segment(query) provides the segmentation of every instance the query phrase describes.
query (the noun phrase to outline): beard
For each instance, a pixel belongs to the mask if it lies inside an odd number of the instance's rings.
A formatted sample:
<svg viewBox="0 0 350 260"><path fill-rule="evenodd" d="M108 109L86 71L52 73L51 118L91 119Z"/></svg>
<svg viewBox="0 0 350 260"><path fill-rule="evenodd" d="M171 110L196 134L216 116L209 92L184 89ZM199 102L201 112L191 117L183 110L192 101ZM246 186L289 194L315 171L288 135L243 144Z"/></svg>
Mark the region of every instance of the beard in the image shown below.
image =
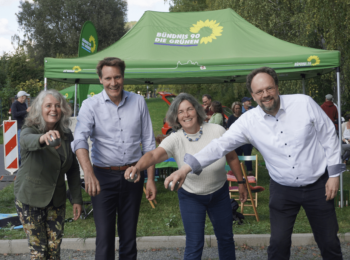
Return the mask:
<svg viewBox="0 0 350 260"><path fill-rule="evenodd" d="M280 102L279 97L279 95L277 99L273 98L273 102L271 106L268 107L263 104L263 101L271 99L271 97L266 98L262 101L260 105L263 110L268 113L270 113L276 110L277 109L278 109Z"/></svg>

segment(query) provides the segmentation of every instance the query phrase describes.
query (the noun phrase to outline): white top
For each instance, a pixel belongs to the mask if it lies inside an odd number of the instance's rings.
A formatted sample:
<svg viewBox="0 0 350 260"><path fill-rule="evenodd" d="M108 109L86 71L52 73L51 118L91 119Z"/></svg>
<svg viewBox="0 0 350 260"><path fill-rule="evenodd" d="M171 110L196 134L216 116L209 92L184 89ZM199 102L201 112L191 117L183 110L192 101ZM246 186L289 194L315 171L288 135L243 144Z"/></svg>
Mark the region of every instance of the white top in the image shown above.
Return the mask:
<svg viewBox="0 0 350 260"><path fill-rule="evenodd" d="M186 153L193 155L202 149L214 139L221 137L226 131L222 126L216 124L204 123L203 126L203 133L200 139L195 142L190 142L185 136L182 129L180 129L163 140L159 146L165 149L169 158L173 156L179 168L184 164L184 157ZM216 159L214 163L204 169L200 175L193 174L189 174L185 180L184 184L181 186L188 192L200 195L205 195L210 194L220 189L226 181L226 173L225 169L226 159L223 155L220 159ZM199 136L195 134L191 136L189 133L188 137L194 139Z"/></svg>
<svg viewBox="0 0 350 260"><path fill-rule="evenodd" d="M298 94L296 95L284 95L280 96L280 108L275 117L267 114L259 106L255 109L250 110L240 116L238 119L220 139L213 140L207 147L192 157L193 161L184 161L192 167L194 172L209 165L229 152L247 143L250 143L259 150L265 159L267 168L272 179L282 185L298 187L314 183L320 176L324 174L327 166L330 177L336 177L344 170L341 161L341 151L335 130L334 125L318 104L315 103L313 99L305 95Z"/></svg>
<svg viewBox="0 0 350 260"><path fill-rule="evenodd" d="M345 130L343 134L343 137L347 139L350 139L350 129L346 128L345 129Z"/></svg>

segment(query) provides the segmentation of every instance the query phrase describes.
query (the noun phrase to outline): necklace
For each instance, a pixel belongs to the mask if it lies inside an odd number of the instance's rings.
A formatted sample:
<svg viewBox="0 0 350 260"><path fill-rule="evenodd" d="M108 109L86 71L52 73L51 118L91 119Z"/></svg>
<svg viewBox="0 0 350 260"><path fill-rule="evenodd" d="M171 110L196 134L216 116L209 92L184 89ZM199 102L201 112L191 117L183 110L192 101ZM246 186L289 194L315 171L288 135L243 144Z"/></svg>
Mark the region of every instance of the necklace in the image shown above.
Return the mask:
<svg viewBox="0 0 350 260"><path fill-rule="evenodd" d="M186 138L191 142L193 141L194 142L198 141L201 137L203 133L203 129L201 128L203 128L201 125L199 132L199 136L195 139L189 138L187 133L183 130L183 132Z"/></svg>

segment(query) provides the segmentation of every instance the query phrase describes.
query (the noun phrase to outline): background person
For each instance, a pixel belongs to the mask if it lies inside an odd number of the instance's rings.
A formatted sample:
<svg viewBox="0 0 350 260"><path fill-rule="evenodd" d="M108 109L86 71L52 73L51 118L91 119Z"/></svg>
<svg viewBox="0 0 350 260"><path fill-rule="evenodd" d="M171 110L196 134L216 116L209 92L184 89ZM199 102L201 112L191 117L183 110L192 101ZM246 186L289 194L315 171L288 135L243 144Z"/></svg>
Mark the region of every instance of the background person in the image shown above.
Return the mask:
<svg viewBox="0 0 350 260"><path fill-rule="evenodd" d="M241 116L242 112L242 104L240 102L236 101L237 102L233 102L231 106L231 111L232 109L233 114L229 116L227 124L227 129Z"/></svg>
<svg viewBox="0 0 350 260"><path fill-rule="evenodd" d="M259 106L241 116L221 138L214 140L196 155L187 154L184 158L185 165L167 178L166 183L170 181L182 181L190 171L199 175L203 169L234 149L245 143L253 143L259 150L264 158L271 178L270 185L270 199L269 203L271 231L270 245L268 249L268 260L286 260L290 258L291 237L295 221L301 206L304 208L323 259L343 260L339 239L337 235L338 229L334 200L339 188L339 175L347 168L341 162L341 153L337 136L333 124L317 103L311 97L304 95L279 95L278 84L278 76L272 68L263 67L252 71L247 77L247 87L252 96Z"/></svg>
<svg viewBox="0 0 350 260"><path fill-rule="evenodd" d="M342 157L343 163L347 163L345 162L348 161L350 157L350 114L346 114L345 117L346 123L345 121L342 125Z"/></svg>
<svg viewBox="0 0 350 260"><path fill-rule="evenodd" d="M247 198L247 191L242 181L243 179L237 155L233 151L206 168L205 168L200 176L194 175L189 176L178 193L181 214L186 234L186 247L184 257L185 260L192 259L201 259L204 243L204 231L206 214L207 212L214 227L215 234L217 238L219 254L220 259L235 259L235 249L232 230L232 211L230 203L226 173L225 168L226 160L235 174L238 180L242 182L238 185L239 189L240 199L243 203ZM205 123L206 114L201 106L194 97L186 93L182 93L177 96L171 104L166 116L168 124L177 131L164 139L158 148L144 155L134 167L130 167L125 173L125 178L129 178L131 172L138 174L143 170L150 166L163 161L173 156L179 167L184 164L183 160L186 152L192 154L196 153L204 147L212 140L221 136L226 132L223 127L215 124L209 124Z"/></svg>
<svg viewBox="0 0 350 260"><path fill-rule="evenodd" d="M142 155L140 146L142 142L142 149L144 153L155 149L155 141L153 133L151 120L146 103L143 96L128 92L123 89L125 62L118 58L112 57L100 61L97 66L97 72L100 82L104 88L102 92L84 101L80 110L75 131L75 139L72 145L72 150L75 151L84 173L86 191L91 197L94 210L94 219L96 227L96 259L115 259L115 237L116 213L118 213L117 225L119 238L119 259L137 259L136 234L141 199L143 194L144 177L142 174L140 183L132 183L125 180L124 173L127 167L135 165ZM148 171L148 179L146 185L146 199L153 200L156 196L156 188L154 178L154 165ZM89 158L89 148L87 140L90 136L92 143L91 156L93 167Z"/></svg>
<svg viewBox="0 0 350 260"><path fill-rule="evenodd" d="M29 94L24 91L19 91L16 96L17 96L17 100L16 100L12 103L11 108L12 120L17 120L17 124L18 132L17 130L18 146L19 165L21 164L20 143L20 137L21 129L24 123L24 120L27 114L30 110L30 106L28 108L25 102L27 97L31 95Z"/></svg>
<svg viewBox="0 0 350 260"><path fill-rule="evenodd" d="M325 97L325 101L321 106L321 107L323 110L331 120L335 126L336 129L338 129L338 112L337 108L332 101L333 97L331 94L327 94Z"/></svg>
<svg viewBox="0 0 350 260"><path fill-rule="evenodd" d="M209 123L217 124L223 126L224 122L223 113L223 111L221 103L218 101L213 101L211 104L211 111L213 111L213 113L209 121Z"/></svg>
<svg viewBox="0 0 350 260"><path fill-rule="evenodd" d="M241 101L243 106L242 107L242 114L251 109L255 107L252 106L251 98L247 97L243 97Z"/></svg>
<svg viewBox="0 0 350 260"><path fill-rule="evenodd" d="M60 259L60 247L62 240L64 229L66 202L66 187L64 175L66 173L69 188L73 199L73 210L74 220L78 219L81 213L82 196L81 195L81 186L79 166L75 156L70 148L70 142L74 139L68 127L71 110L61 94L55 90L41 91L33 103L33 104L28 116L25 120L20 139L21 145L22 163L18 171L14 186L15 201L16 209L24 230L27 236L32 259ZM54 139L61 138L61 145L54 147L48 146L48 141L52 136Z"/></svg>
<svg viewBox="0 0 350 260"><path fill-rule="evenodd" d="M210 95L206 94L205 93L202 97L203 107L206 114L206 120L204 121L208 122L209 121L211 117L214 112L211 109L212 97Z"/></svg>

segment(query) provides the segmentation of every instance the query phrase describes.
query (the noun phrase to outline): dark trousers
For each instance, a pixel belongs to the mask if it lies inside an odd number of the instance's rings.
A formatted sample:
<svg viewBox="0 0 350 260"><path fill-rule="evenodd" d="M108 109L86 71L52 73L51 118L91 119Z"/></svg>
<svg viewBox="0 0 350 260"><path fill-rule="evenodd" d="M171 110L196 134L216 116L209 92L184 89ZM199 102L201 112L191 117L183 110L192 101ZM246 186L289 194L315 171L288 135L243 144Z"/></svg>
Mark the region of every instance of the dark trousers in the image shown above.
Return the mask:
<svg viewBox="0 0 350 260"><path fill-rule="evenodd" d="M233 238L232 225L232 212L228 190L227 181L224 186L213 193L206 195L199 195L187 192L183 188L179 189L178 194L180 209L186 235L186 246L184 256L184 260L200 260L201 258L204 244L204 236L206 213L207 213L212 223L217 240L220 260L235 260L235 246Z"/></svg>
<svg viewBox="0 0 350 260"><path fill-rule="evenodd" d="M270 245L268 248L268 260L284 260L290 258L291 236L296 218L301 206L304 208L313 232L314 236L322 255L323 259L328 260L337 260L343 259L341 251L340 242L337 236L338 228L334 204L334 200L326 201L325 190L325 185L328 179L328 173L323 174L315 183L302 187L290 187L281 185L271 179L270 186L270 203L269 201L271 232Z"/></svg>
<svg viewBox="0 0 350 260"><path fill-rule="evenodd" d="M246 144L240 147L235 149L235 153L236 152L238 156L242 156L244 153L244 156L251 156L252 151L253 147L251 144ZM252 171L252 161L245 161L245 166L246 164L247 171Z"/></svg>
<svg viewBox="0 0 350 260"><path fill-rule="evenodd" d="M116 212L118 215L117 225L119 238L119 259L124 260L124 259L133 260L137 260L136 235L136 231L140 206L143 190L144 177L142 173L139 183L128 182L124 177L124 171L119 171L105 170L94 166L94 173L99 182L101 189L100 194L91 198L94 210L93 212L96 228L96 251L95 260L105 259L103 260L115 259L115 236Z"/></svg>

